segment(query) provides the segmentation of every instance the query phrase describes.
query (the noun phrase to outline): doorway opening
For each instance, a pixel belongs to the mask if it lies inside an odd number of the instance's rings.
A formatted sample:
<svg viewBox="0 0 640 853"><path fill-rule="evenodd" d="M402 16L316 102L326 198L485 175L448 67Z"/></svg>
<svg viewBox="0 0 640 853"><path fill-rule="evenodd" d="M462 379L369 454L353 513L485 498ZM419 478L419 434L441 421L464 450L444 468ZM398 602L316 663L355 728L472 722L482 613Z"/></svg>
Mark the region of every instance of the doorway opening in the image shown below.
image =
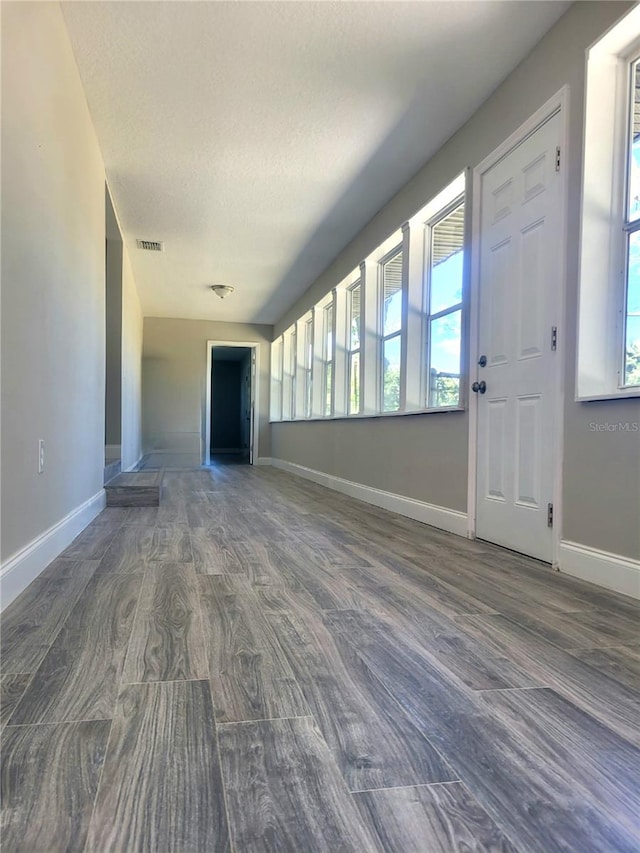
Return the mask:
<svg viewBox="0 0 640 853"><path fill-rule="evenodd" d="M105 345L106 349L105 370L105 464L104 479L105 483L118 474L121 468L122 380L122 292L123 242L108 189L105 186Z"/></svg>
<svg viewBox="0 0 640 853"><path fill-rule="evenodd" d="M208 393L205 464L253 464L255 433L255 374L256 348L250 344L229 344L210 342L209 352Z"/></svg>

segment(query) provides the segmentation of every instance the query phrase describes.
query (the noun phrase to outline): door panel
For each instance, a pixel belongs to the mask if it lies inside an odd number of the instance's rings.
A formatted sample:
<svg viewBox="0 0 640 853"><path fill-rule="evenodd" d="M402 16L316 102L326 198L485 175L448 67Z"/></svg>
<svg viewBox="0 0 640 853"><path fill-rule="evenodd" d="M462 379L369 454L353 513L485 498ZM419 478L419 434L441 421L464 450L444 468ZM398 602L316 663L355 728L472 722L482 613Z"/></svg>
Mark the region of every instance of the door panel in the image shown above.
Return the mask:
<svg viewBox="0 0 640 853"><path fill-rule="evenodd" d="M504 501L505 495L504 470L506 423L505 425L506 406L507 400L492 399L488 401L487 412L488 424L487 437L487 482L488 488L485 497Z"/></svg>
<svg viewBox="0 0 640 853"><path fill-rule="evenodd" d="M490 314L489 321L490 325L488 339L490 346L490 354L489 361L492 366L508 362L507 348L508 338L508 331L510 323L508 315L508 282L510 270L512 265L511 254L511 241L507 240L491 248L489 275L487 277L486 298Z"/></svg>
<svg viewBox="0 0 640 853"><path fill-rule="evenodd" d="M476 536L550 562L552 558L552 535L547 523L547 506L553 499L556 410L555 386L556 354L551 348L551 329L557 324L562 283L560 219L561 181L555 169L556 149L560 142L561 120L558 112L482 176L481 188L479 283L479 355L487 356L486 366L478 368L478 379L486 382L486 393L478 393L478 426Z"/></svg>
<svg viewBox="0 0 640 853"><path fill-rule="evenodd" d="M516 401L516 477L515 500L518 505L531 507L536 509L540 507L539 478L541 462L539 454L540 447L541 397L537 396L519 397Z"/></svg>

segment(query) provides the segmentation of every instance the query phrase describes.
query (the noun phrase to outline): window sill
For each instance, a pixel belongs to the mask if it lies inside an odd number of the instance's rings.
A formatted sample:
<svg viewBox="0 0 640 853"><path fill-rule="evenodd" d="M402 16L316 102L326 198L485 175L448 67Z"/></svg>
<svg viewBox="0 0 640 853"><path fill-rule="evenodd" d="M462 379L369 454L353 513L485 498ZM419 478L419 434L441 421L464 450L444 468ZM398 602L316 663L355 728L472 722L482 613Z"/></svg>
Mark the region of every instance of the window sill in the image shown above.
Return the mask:
<svg viewBox="0 0 640 853"><path fill-rule="evenodd" d="M292 423L302 423L363 420L384 418L403 417L430 414L443 414L461 412L467 411L463 405L456 407L449 407L429 408L414 410L390 412L366 413L347 415L340 415L320 417L288 419L276 420L270 419L269 424Z"/></svg>
<svg viewBox="0 0 640 853"><path fill-rule="evenodd" d="M609 401L629 399L640 398L640 386L622 389L618 389L601 394L583 395L575 395L575 402L586 402Z"/></svg>

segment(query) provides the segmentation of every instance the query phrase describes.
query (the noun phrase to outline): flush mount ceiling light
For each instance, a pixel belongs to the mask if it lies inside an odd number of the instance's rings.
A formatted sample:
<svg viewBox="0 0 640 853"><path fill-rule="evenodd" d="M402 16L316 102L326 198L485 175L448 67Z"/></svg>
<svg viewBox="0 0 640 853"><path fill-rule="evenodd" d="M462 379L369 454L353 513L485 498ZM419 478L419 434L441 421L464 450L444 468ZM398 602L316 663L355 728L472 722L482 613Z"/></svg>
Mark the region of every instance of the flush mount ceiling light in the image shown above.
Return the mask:
<svg viewBox="0 0 640 853"><path fill-rule="evenodd" d="M234 287L227 285L212 285L211 288L214 293L222 299L223 299L234 291Z"/></svg>

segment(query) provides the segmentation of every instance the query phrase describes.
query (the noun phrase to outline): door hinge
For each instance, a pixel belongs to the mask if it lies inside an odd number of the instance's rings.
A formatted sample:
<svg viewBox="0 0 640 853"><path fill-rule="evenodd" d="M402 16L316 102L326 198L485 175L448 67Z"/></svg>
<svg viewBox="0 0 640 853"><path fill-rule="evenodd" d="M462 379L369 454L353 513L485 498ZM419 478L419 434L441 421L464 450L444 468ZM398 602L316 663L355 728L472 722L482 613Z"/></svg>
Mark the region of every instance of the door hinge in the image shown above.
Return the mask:
<svg viewBox="0 0 640 853"><path fill-rule="evenodd" d="M561 159L561 150L560 146L557 146L556 151L555 166L555 170L556 172L560 172Z"/></svg>
<svg viewBox="0 0 640 853"><path fill-rule="evenodd" d="M554 512L553 503L548 503L547 512L547 523L549 528L553 527L553 518Z"/></svg>
<svg viewBox="0 0 640 853"><path fill-rule="evenodd" d="M558 335L558 331L557 326L552 326L551 333L551 351L557 351Z"/></svg>

